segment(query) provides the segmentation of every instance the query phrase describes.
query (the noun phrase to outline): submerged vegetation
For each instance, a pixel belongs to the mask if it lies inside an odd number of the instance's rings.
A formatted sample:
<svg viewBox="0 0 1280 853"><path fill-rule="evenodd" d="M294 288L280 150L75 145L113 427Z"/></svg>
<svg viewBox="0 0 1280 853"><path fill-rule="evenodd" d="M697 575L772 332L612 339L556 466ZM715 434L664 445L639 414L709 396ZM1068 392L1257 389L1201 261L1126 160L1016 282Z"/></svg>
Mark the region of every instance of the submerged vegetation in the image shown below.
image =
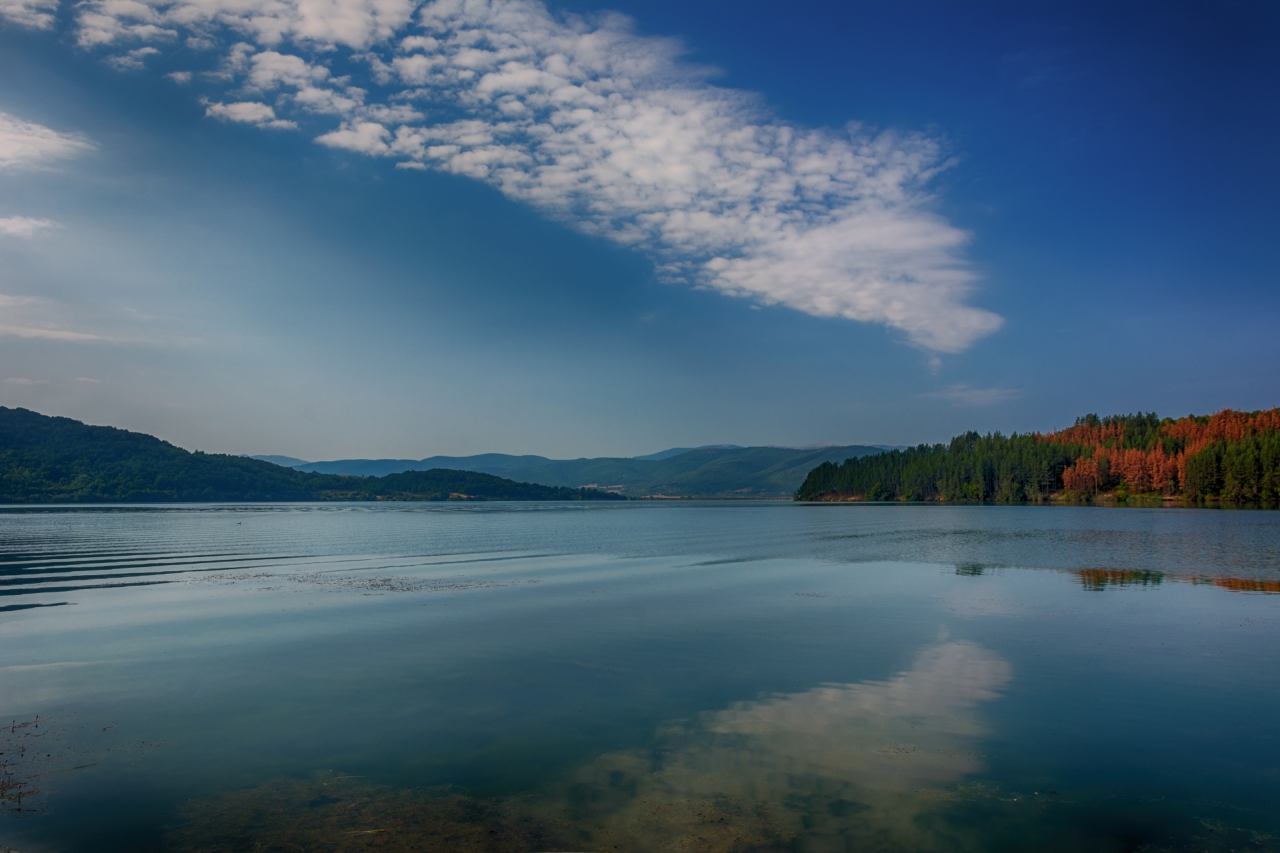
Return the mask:
<svg viewBox="0 0 1280 853"><path fill-rule="evenodd" d="M798 500L1014 502L1057 500L1080 501L1220 503L1274 505L1280 497L1280 408L1257 412L1221 411L1214 415L1162 419L1152 413L1099 418L1096 414L1078 418L1073 427L1047 434L964 433L947 444L929 445L822 465L812 470L796 494Z"/></svg>
<svg viewBox="0 0 1280 853"><path fill-rule="evenodd" d="M449 500L617 500L625 498L594 489L578 489L523 483L487 474L443 469L407 472L380 477L356 477L308 473L241 456L188 451L151 436L110 427L90 426L71 419L45 416L25 409L0 407L0 503L230 501L374 500L444 501Z"/></svg>
<svg viewBox="0 0 1280 853"><path fill-rule="evenodd" d="M476 792L455 786L405 787L330 771L303 778L287 778L186 800L165 835L165 848L179 853L286 851L345 853L364 850L505 853L545 850L614 851L618 853L764 853L770 851L914 850L921 851L1038 850L1146 850L1185 851L1277 850L1276 837L1254 824L1247 809L1145 796L1137 804L1081 785L1057 789L1043 776L1000 784L989 778L981 745L991 732L980 707L999 699L1014 670L1001 657L975 643L960 641L925 648L912 667L888 680L826 684L799 692L771 694L661 725L652 735L613 752L574 754L533 787Z"/></svg>

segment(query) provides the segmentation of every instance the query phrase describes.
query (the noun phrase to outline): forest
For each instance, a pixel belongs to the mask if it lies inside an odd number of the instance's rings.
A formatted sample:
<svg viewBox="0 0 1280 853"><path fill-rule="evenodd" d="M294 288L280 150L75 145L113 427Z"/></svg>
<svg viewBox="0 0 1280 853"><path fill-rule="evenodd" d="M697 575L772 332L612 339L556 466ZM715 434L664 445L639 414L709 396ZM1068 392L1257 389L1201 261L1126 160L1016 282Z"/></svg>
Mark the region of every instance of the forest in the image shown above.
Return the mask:
<svg viewBox="0 0 1280 853"><path fill-rule="evenodd" d="M1241 504L1274 506L1280 496L1280 408L1251 412L1224 410L1212 415L1162 419L1154 413L1101 417L1092 414L1077 419L1072 427L1050 433L1011 434L967 432L946 444L926 445L817 466L794 495L797 500L934 501L1013 503L1031 501L1127 502L1150 500L1196 504Z"/></svg>
<svg viewBox="0 0 1280 853"><path fill-rule="evenodd" d="M439 469L407 472L380 477L360 477L307 473L247 457L187 451L149 435L103 426L90 426L68 418L50 417L24 409L0 407L0 503L69 503L360 500L618 500L626 498L597 490L537 485L474 472Z"/></svg>

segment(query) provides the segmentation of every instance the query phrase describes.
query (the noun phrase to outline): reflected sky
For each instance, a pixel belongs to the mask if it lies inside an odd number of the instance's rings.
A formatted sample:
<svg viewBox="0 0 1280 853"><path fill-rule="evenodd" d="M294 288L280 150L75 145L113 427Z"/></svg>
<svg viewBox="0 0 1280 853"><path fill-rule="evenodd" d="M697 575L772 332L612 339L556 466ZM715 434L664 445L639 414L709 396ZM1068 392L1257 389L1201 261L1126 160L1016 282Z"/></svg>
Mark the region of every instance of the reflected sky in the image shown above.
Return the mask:
<svg viewBox="0 0 1280 853"><path fill-rule="evenodd" d="M0 513L7 603L66 604L0 612L0 721L8 774L38 792L6 800L0 842L20 851L277 849L712 850L1233 849L1273 849L1280 834L1280 743L1263 722L1280 712L1280 599L1274 598L1276 514L976 507L928 510L707 504L610 508L255 507ZM1154 557L1134 543L1162 541Z"/></svg>
<svg viewBox="0 0 1280 853"><path fill-rule="evenodd" d="M981 740L986 733L979 706L997 699L1013 675L1009 663L970 641L930 646L919 654L912 668L886 681L823 685L799 692L773 695L702 715L695 725L667 728L649 751L609 754L575 773L575 783L594 791L625 790L631 795L620 805L579 824L580 842L595 848L674 849L696 847L714 837L725 850L756 843L789 844L801 838L813 849L853 839L891 838L906 850L926 840L914 828L915 816L935 802L920 792L962 780L982 769Z"/></svg>

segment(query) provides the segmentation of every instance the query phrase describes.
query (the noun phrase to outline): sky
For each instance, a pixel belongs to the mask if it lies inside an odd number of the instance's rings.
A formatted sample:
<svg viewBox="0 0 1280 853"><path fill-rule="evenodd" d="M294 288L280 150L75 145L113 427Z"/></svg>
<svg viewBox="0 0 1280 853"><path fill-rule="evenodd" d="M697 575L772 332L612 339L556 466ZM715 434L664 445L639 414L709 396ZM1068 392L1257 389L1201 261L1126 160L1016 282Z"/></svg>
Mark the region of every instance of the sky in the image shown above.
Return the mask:
<svg viewBox="0 0 1280 853"><path fill-rule="evenodd" d="M1280 405L1280 49L1280 6L1272 2L1176 3L736 2L459 0L0 0L0 404L143 431L192 449L319 459L511 452L561 457L640 455L676 445L898 444L943 441L964 430L1051 431L1082 415L1153 411L1169 416Z"/></svg>

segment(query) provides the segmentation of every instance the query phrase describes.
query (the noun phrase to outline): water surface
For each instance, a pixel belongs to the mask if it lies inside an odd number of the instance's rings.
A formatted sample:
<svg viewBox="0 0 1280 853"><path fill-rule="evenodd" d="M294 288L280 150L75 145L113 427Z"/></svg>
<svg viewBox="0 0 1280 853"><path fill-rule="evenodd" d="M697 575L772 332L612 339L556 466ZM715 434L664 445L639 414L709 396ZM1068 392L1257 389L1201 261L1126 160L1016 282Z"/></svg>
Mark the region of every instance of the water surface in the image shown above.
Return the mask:
<svg viewBox="0 0 1280 853"><path fill-rule="evenodd" d="M1158 509L635 503L631 504L255 505L0 510L0 688L1 844L18 851L408 850L831 851L860 850L1280 850L1280 668L1280 513Z"/></svg>

